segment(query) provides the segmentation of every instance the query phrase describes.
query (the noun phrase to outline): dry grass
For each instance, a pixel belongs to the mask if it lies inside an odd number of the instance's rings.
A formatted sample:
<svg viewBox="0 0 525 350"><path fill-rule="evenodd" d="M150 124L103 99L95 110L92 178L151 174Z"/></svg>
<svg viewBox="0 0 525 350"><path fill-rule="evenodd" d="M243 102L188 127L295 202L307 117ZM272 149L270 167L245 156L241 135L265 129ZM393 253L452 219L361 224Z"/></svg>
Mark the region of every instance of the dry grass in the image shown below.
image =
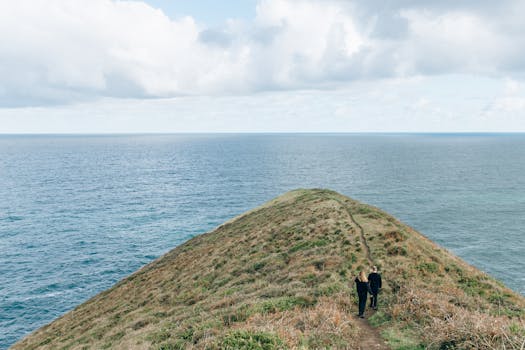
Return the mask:
<svg viewBox="0 0 525 350"><path fill-rule="evenodd" d="M440 292L432 292L410 288L403 288L396 296L397 302L388 307L388 311L394 319L409 323L422 334L422 339L428 348L443 349L478 349L482 350L501 349L512 349L521 350L525 341L525 325L523 319L516 319L512 321L508 316L492 315L485 312L481 307L477 310L458 306L453 302L449 302L451 294L446 291ZM462 293L456 290L450 292Z"/></svg>
<svg viewBox="0 0 525 350"><path fill-rule="evenodd" d="M185 243L48 325L14 345L14 349L231 349L355 348L360 331L352 316L355 312L353 279L359 269L368 268L365 243L369 246L374 262L381 268L386 285L380 299L381 312L372 321L382 329L393 348L397 347L394 336L410 335L414 348L518 349L524 337L523 317L524 299L495 280L475 269L385 213L328 190L297 190L288 193ZM363 228L365 241L361 240L359 227L349 216L349 211Z"/></svg>
<svg viewBox="0 0 525 350"><path fill-rule="evenodd" d="M297 308L287 311L268 314L254 314L243 323L235 327L255 332L262 331L277 334L289 348L295 348L317 349L321 348L344 349L357 349L358 330L351 315L349 297L345 294L339 294L332 297L323 297L318 300L317 304L310 308Z"/></svg>

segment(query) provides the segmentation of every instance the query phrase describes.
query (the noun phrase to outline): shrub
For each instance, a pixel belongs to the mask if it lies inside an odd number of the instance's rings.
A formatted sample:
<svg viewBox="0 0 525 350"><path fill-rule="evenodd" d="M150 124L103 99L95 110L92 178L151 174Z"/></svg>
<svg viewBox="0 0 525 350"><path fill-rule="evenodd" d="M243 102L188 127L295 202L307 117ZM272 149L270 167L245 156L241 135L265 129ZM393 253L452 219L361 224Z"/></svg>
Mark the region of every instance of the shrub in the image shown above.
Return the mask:
<svg viewBox="0 0 525 350"><path fill-rule="evenodd" d="M420 271L424 272L435 273L438 271L438 265L435 263L422 263L418 265L417 264L417 269Z"/></svg>
<svg viewBox="0 0 525 350"><path fill-rule="evenodd" d="M325 261L321 260L317 261L316 260L313 264L316 269L316 270L320 271L324 270L325 266Z"/></svg>
<svg viewBox="0 0 525 350"><path fill-rule="evenodd" d="M467 294L472 295L485 295L486 291L486 290L491 288L490 284L487 283L482 281L479 277L474 278L466 277L462 277L459 281L459 285Z"/></svg>
<svg viewBox="0 0 525 350"><path fill-rule="evenodd" d="M160 330L162 331L155 332L147 336L146 339L153 343L153 344L157 344L162 342L166 340L171 337L171 333L166 330Z"/></svg>
<svg viewBox="0 0 525 350"><path fill-rule="evenodd" d="M358 214L365 215L371 213L372 211L369 207L365 206L361 205L363 206L358 207L356 211Z"/></svg>
<svg viewBox="0 0 525 350"><path fill-rule="evenodd" d="M280 312L293 309L297 307L301 307L302 308L311 306L315 304L315 300L311 298L303 297L299 297L294 296L290 297L286 297L274 300L267 301L261 304L256 307L256 311L263 313L271 313Z"/></svg>
<svg viewBox="0 0 525 350"><path fill-rule="evenodd" d="M224 314L222 317L223 324L227 326L231 325L232 323L245 321L251 314L250 310L245 306L243 306L229 313Z"/></svg>
<svg viewBox="0 0 525 350"><path fill-rule="evenodd" d="M312 248L326 246L329 242L325 239L318 239L320 240L302 242L290 248L289 253L294 253L298 251L310 249Z"/></svg>
<svg viewBox="0 0 525 350"><path fill-rule="evenodd" d="M319 283L320 282L317 275L312 273L306 275L301 277L301 281L305 283L308 287L311 287Z"/></svg>
<svg viewBox="0 0 525 350"><path fill-rule="evenodd" d="M503 316L494 316L475 310L467 310L448 301L448 292L433 292L412 288L401 288L395 301L388 307L388 312L393 319L406 321L411 324L415 331L420 334L428 349L477 349L482 350L505 349L520 349L524 341L525 325L521 322L510 323L508 318Z"/></svg>
<svg viewBox="0 0 525 350"><path fill-rule="evenodd" d="M264 332L254 332L239 330L227 334L220 339L217 345L218 348L226 350L262 350L287 349L279 337L273 334Z"/></svg>
<svg viewBox="0 0 525 350"><path fill-rule="evenodd" d="M397 246L392 246L387 249L387 254L390 255L398 255L405 256L407 255L407 251L405 247Z"/></svg>
<svg viewBox="0 0 525 350"><path fill-rule="evenodd" d="M266 262L260 261L262 262L258 262L254 264L253 265L251 270L254 271L258 271L262 269L266 264Z"/></svg>
<svg viewBox="0 0 525 350"><path fill-rule="evenodd" d="M137 330L142 328L148 325L149 321L145 320L140 320L133 324L131 328L134 330Z"/></svg>
<svg viewBox="0 0 525 350"><path fill-rule="evenodd" d="M406 236L405 234L401 232L396 230L397 231L390 231L385 233L384 236L385 239L392 240L396 242L400 242L406 240Z"/></svg>
<svg viewBox="0 0 525 350"><path fill-rule="evenodd" d="M341 284L337 283L336 283L328 285L322 286L321 286L313 293L317 296L330 296L337 293L342 291L344 288Z"/></svg>
<svg viewBox="0 0 525 350"><path fill-rule="evenodd" d="M159 350L182 350L186 348L186 344L182 341L178 341L170 343L165 343L160 345L155 349Z"/></svg>

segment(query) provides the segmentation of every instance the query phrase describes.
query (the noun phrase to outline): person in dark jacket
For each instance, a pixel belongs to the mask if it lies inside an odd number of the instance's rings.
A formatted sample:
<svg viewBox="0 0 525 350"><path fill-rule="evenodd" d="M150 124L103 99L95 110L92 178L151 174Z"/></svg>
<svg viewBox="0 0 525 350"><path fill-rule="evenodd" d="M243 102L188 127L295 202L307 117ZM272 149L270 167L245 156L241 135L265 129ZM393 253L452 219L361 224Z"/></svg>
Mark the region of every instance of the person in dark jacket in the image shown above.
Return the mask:
<svg viewBox="0 0 525 350"><path fill-rule="evenodd" d="M357 278L356 276L355 283L359 301L359 311L358 315L360 318L364 318L364 312L365 310L367 297L369 292L371 292L368 280L364 271L360 271L360 272Z"/></svg>
<svg viewBox="0 0 525 350"><path fill-rule="evenodd" d="M378 270L376 266L372 266L372 271L368 276L369 283L371 291L370 306L372 308L377 311L377 305L378 295L381 289L382 285L381 275L378 272Z"/></svg>

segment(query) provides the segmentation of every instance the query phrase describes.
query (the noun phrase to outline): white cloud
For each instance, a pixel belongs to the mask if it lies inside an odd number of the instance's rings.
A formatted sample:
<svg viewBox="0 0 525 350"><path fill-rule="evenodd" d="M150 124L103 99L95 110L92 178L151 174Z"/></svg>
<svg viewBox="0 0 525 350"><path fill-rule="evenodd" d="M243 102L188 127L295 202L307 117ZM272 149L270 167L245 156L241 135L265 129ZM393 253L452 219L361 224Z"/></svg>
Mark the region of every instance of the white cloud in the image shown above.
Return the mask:
<svg viewBox="0 0 525 350"><path fill-rule="evenodd" d="M95 133L190 132L397 132L492 132L525 131L525 110L505 111L496 103L500 97L510 96L517 99L525 98L521 92L511 95L504 95L507 83L502 79L452 75L424 77L405 79L384 79L372 81L361 80L340 89L278 91L262 92L237 96L189 96L166 99L126 99L106 98L93 102L66 105L24 108L0 108L0 133Z"/></svg>
<svg viewBox="0 0 525 350"><path fill-rule="evenodd" d="M508 96L506 97L501 97L495 100L493 107L496 111L503 112L525 112L525 97L517 96Z"/></svg>
<svg viewBox="0 0 525 350"><path fill-rule="evenodd" d="M525 122L525 98L523 84L520 82L513 79L507 78L504 82L502 90L502 93L495 97L485 111L485 117L489 117L496 118L507 115L508 116L521 117Z"/></svg>
<svg viewBox="0 0 525 350"><path fill-rule="evenodd" d="M404 11L401 15L408 20L410 33L401 50L403 59L411 63L410 73L454 73L493 74L498 73L499 65L508 53L512 43L503 35L493 28L490 22L472 13L458 12L451 12L439 15L425 11Z"/></svg>
<svg viewBox="0 0 525 350"><path fill-rule="evenodd" d="M101 97L154 98L187 95L241 94L264 90L328 88L357 80L455 73L494 75L507 75L509 71L521 71L525 66L521 63L523 54L525 28L516 12L524 9L517 1L500 3L484 2L478 6L473 2L461 7L454 2L436 2L422 8L419 2L406 1L387 6L335 0L261 0L257 6L255 19L251 21L228 20L222 27L209 28L190 17L171 19L161 12L139 1L83 0L18 0L0 2L0 106L27 106L79 102ZM515 10L507 16L490 16L492 8L504 14L502 8Z"/></svg>
<svg viewBox="0 0 525 350"><path fill-rule="evenodd" d="M358 50L361 40L349 16L340 12L336 5L278 0L263 1L259 4L255 23L239 23L231 20L222 30L226 38L232 36L231 45L215 45L208 40L201 40L208 29L200 26L190 17L172 20L159 11L139 2L96 0L89 1L71 0L21 0L16 2L1 2L0 8L0 103L7 105L19 105L66 102L95 96L154 97L231 92L243 92L268 88L284 88L297 86L312 79L322 81L328 55L341 55L346 58ZM260 39L265 35L269 37L266 41Z"/></svg>
<svg viewBox="0 0 525 350"><path fill-rule="evenodd" d="M520 93L523 89L523 83L520 82L513 79L507 78L506 78L504 82L504 91L506 95L515 95Z"/></svg>
<svg viewBox="0 0 525 350"><path fill-rule="evenodd" d="M426 98L425 97L421 97L414 103L412 105L413 108L418 110L421 109L425 109L430 105L430 101Z"/></svg>

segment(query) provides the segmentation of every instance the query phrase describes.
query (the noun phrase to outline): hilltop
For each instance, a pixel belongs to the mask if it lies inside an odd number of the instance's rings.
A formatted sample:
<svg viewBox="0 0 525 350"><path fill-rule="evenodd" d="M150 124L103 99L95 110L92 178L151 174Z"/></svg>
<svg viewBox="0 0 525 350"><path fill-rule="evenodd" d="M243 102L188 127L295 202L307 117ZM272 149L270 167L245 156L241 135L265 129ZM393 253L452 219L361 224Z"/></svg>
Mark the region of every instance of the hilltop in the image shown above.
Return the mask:
<svg viewBox="0 0 525 350"><path fill-rule="evenodd" d="M295 190L281 196L177 247L100 294L15 344L12 349L316 349L324 348L347 349L455 349L520 349L525 341L525 300L493 278L469 265L383 211L328 190ZM367 310L367 320L358 319L352 280L360 269L368 270L371 263L378 266L386 283L379 301L380 310L372 314ZM358 341L366 338L367 344Z"/></svg>

